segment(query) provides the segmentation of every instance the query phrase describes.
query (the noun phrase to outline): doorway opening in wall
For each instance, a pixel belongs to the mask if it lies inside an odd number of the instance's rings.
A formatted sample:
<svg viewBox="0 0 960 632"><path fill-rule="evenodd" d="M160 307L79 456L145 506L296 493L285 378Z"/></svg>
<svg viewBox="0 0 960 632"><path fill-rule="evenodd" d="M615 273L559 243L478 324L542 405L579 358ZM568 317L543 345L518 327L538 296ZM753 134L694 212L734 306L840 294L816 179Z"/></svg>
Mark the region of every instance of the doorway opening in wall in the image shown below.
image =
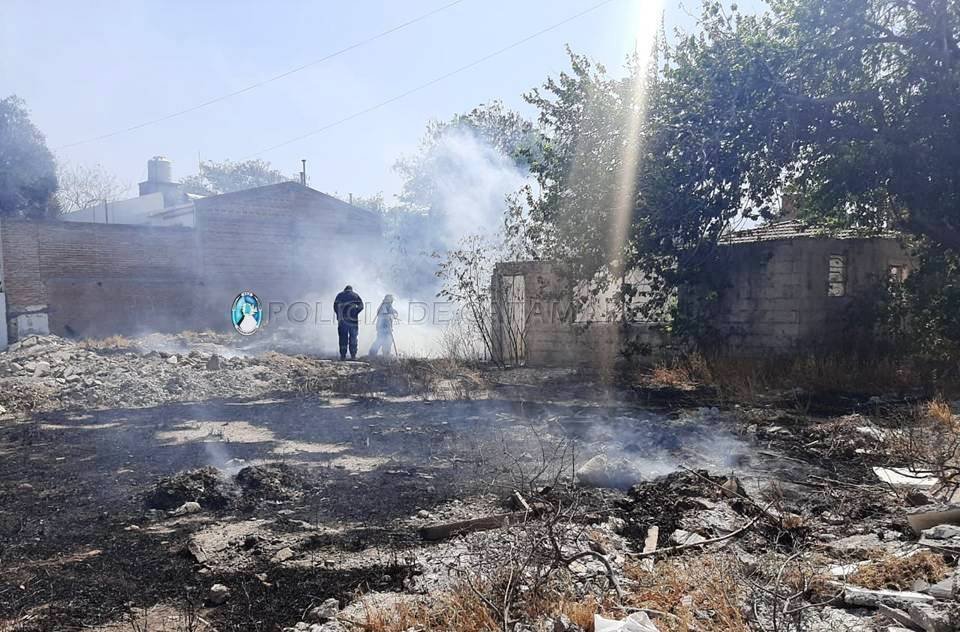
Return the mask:
<svg viewBox="0 0 960 632"><path fill-rule="evenodd" d="M503 316L500 320L500 339L502 343L502 356L504 360L513 365L521 365L525 363L526 357L526 349L525 338L526 334L525 279L523 275L509 275L501 277L500 296L495 298L500 302L498 312Z"/></svg>

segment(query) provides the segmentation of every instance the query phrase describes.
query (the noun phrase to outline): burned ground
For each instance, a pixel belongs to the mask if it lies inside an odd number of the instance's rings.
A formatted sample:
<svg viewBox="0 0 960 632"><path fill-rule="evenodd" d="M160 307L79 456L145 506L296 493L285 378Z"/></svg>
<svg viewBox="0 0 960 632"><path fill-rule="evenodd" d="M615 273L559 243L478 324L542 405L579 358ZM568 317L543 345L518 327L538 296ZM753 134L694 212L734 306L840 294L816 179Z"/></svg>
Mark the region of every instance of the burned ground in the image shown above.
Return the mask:
<svg viewBox="0 0 960 632"><path fill-rule="evenodd" d="M12 410L0 425L0 629L30 630L115 629L164 603L178 613L194 611L217 630L276 630L303 621L308 611L332 596L341 607L366 594L431 595L457 586L457 565L480 565L518 534L511 530L465 534L435 544L420 541L421 526L516 511L515 490L536 506L577 506L568 526L605 553L627 577L635 576L630 556L642 552L649 527L659 526L658 547L674 546L677 529L708 538L724 537L752 520L756 524L729 549L740 564L760 565L769 552L831 548L831 542L862 534L869 548L912 539L904 516L879 503L885 493L869 467L881 463L869 422L859 415L822 419L774 408L717 408L707 392L693 409L687 391L674 403L662 392L620 391L577 372L417 368L419 378L404 377L402 366L341 363L272 353L210 364L211 351L180 347L177 363L149 348L81 348L49 338L45 353L92 359L108 379L63 395L64 371L51 362L47 388L62 395L29 410ZM178 370L186 391L207 397L183 402L175 392L145 397L111 375L147 365L158 371L136 370L149 387ZM644 482L605 489L577 488L569 475L601 455L607 467ZM571 562L569 584L582 598L609 590L601 569ZM214 583L228 587L231 597L218 606L206 601ZM836 562L856 558L857 547L837 547ZM735 477L739 486L733 498L722 487ZM238 374L270 374L244 382ZM95 408L77 403L92 400L108 403ZM14 353L7 366L26 364ZM685 609L678 593L673 612Z"/></svg>

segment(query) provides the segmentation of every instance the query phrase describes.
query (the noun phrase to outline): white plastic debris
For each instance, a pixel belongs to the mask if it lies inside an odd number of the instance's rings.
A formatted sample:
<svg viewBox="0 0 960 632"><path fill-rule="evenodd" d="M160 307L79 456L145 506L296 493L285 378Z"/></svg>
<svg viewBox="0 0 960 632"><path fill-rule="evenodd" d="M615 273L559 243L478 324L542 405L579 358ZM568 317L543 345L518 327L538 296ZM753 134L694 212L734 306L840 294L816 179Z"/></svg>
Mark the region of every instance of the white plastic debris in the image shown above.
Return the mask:
<svg viewBox="0 0 960 632"><path fill-rule="evenodd" d="M889 468L873 467L873 471L880 480L894 486L911 486L929 488L937 485L939 481L936 477L931 476L931 472L915 470L911 468Z"/></svg>
<svg viewBox="0 0 960 632"><path fill-rule="evenodd" d="M201 508L198 502L188 501L176 509L167 514L174 517L200 512Z"/></svg>
<svg viewBox="0 0 960 632"><path fill-rule="evenodd" d="M627 488L641 480L642 474L631 462L625 459L611 458L604 454L598 454L587 461L577 470L577 475L581 483L593 487Z"/></svg>
<svg viewBox="0 0 960 632"><path fill-rule="evenodd" d="M658 628L654 625L647 614L643 612L636 612L621 620L613 620L607 619L598 615L594 615L594 628L595 632L659 632Z"/></svg>

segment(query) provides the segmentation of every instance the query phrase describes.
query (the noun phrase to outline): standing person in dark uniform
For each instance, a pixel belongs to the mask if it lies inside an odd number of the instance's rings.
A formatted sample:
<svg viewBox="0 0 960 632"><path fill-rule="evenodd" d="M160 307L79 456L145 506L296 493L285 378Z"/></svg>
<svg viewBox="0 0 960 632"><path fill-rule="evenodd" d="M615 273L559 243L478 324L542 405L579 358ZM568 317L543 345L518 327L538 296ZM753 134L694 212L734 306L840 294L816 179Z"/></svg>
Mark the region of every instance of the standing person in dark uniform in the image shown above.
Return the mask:
<svg viewBox="0 0 960 632"><path fill-rule="evenodd" d="M358 344L359 314L364 310L363 302L359 295L353 291L352 286L348 285L336 297L334 303L334 310L338 323L339 352L341 360L345 360L348 348L352 359L356 359Z"/></svg>

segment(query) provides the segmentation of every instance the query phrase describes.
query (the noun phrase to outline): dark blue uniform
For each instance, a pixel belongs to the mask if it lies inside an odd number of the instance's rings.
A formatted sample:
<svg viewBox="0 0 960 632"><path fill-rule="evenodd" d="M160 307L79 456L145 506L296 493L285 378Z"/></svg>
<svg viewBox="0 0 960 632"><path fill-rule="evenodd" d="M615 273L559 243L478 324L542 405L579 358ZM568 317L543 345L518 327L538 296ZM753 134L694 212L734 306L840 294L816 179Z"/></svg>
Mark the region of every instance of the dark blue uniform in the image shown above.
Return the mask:
<svg viewBox="0 0 960 632"><path fill-rule="evenodd" d="M345 359L348 349L352 359L355 359L357 353L358 343L359 315L364 309L363 301L357 293L348 286L337 295L334 302L334 310L338 323L339 352L341 359Z"/></svg>

